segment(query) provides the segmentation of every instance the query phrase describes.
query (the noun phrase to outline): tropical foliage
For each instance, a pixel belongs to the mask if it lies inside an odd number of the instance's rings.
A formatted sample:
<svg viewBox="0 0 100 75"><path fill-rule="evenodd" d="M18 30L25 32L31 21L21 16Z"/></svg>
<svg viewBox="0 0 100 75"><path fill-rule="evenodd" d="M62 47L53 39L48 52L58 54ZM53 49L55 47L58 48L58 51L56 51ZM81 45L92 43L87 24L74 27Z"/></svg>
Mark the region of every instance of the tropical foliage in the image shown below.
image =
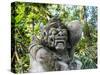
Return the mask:
<svg viewBox="0 0 100 75"><path fill-rule="evenodd" d="M11 36L12 34L11 40L12 46L11 50L12 56L11 55L12 70L13 72L18 73L28 72L29 66L29 60L28 51L28 47L31 41L31 38L33 34L37 36L38 38L40 37L41 29L41 25L46 25L46 24L50 18L57 15L61 18L63 23L66 25L71 21L74 20L80 20L82 22L83 28L83 32L82 37L80 41L75 48L76 49L75 56L79 58L81 61L83 65L82 64L82 69L88 69L97 68L97 7L93 6L85 6L73 5L69 5L51 4L46 4L30 3L20 2L16 2L11 4Z"/></svg>

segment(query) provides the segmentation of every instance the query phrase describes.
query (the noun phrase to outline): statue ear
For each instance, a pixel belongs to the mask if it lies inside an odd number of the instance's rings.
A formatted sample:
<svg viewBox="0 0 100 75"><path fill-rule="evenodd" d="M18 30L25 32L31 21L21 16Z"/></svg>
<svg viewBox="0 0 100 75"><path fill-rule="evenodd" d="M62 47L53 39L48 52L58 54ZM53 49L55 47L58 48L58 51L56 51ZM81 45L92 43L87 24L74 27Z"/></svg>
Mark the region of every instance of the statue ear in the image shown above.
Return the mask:
<svg viewBox="0 0 100 75"><path fill-rule="evenodd" d="M42 34L41 43L45 46L49 45L48 44L48 40L46 39L48 39L48 35L46 30L44 29L42 32Z"/></svg>
<svg viewBox="0 0 100 75"><path fill-rule="evenodd" d="M73 47L76 43L80 40L82 32L82 24L79 22L81 21L75 20L73 21L72 21L67 25L68 35L68 40L69 46Z"/></svg>
<svg viewBox="0 0 100 75"><path fill-rule="evenodd" d="M43 31L43 36L47 36L47 32L45 31Z"/></svg>

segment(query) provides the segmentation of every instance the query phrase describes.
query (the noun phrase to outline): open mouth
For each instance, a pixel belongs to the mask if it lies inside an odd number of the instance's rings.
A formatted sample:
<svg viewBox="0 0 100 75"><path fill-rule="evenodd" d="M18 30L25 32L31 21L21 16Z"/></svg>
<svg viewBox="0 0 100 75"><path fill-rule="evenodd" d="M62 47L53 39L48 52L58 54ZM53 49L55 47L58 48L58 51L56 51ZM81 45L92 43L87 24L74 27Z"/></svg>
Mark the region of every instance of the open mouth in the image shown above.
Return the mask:
<svg viewBox="0 0 100 75"><path fill-rule="evenodd" d="M55 48L58 50L64 50L65 48L65 42L66 44L65 40L55 40Z"/></svg>

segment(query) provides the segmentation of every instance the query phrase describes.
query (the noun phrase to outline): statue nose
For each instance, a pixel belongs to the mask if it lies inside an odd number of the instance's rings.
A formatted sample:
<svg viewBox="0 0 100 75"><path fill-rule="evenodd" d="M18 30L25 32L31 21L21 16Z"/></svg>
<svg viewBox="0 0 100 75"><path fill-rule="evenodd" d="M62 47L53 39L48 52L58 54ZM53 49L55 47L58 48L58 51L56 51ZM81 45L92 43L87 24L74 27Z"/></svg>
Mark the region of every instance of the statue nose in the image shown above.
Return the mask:
<svg viewBox="0 0 100 75"><path fill-rule="evenodd" d="M62 31L59 31L58 36L63 36L63 35Z"/></svg>

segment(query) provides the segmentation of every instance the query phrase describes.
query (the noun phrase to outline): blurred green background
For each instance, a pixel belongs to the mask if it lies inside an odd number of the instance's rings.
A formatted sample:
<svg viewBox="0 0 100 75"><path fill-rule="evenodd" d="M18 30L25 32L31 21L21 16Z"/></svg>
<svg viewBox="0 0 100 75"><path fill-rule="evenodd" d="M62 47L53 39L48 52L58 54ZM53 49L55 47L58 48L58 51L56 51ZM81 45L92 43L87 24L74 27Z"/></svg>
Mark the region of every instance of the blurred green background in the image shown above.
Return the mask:
<svg viewBox="0 0 100 75"><path fill-rule="evenodd" d="M86 6L72 5L68 5L62 4L64 5L58 4L49 4L35 3L19 2L15 2L11 4L11 36L12 34L11 41L12 45L11 52L12 52L11 59L11 63L12 67L11 71L17 73L23 73L28 72L29 68L29 62L30 62L28 54L28 47L31 41L31 39L32 35L36 35L39 39L40 37L40 32L41 34L40 25L46 25L46 24L50 18L54 17L54 16L58 15L62 21L65 25L69 23L70 21L75 20L80 20L83 26L83 31L81 40L79 42L75 48L75 56L80 59L83 65L82 64L82 69L90 69L97 68L97 7L95 6Z"/></svg>

